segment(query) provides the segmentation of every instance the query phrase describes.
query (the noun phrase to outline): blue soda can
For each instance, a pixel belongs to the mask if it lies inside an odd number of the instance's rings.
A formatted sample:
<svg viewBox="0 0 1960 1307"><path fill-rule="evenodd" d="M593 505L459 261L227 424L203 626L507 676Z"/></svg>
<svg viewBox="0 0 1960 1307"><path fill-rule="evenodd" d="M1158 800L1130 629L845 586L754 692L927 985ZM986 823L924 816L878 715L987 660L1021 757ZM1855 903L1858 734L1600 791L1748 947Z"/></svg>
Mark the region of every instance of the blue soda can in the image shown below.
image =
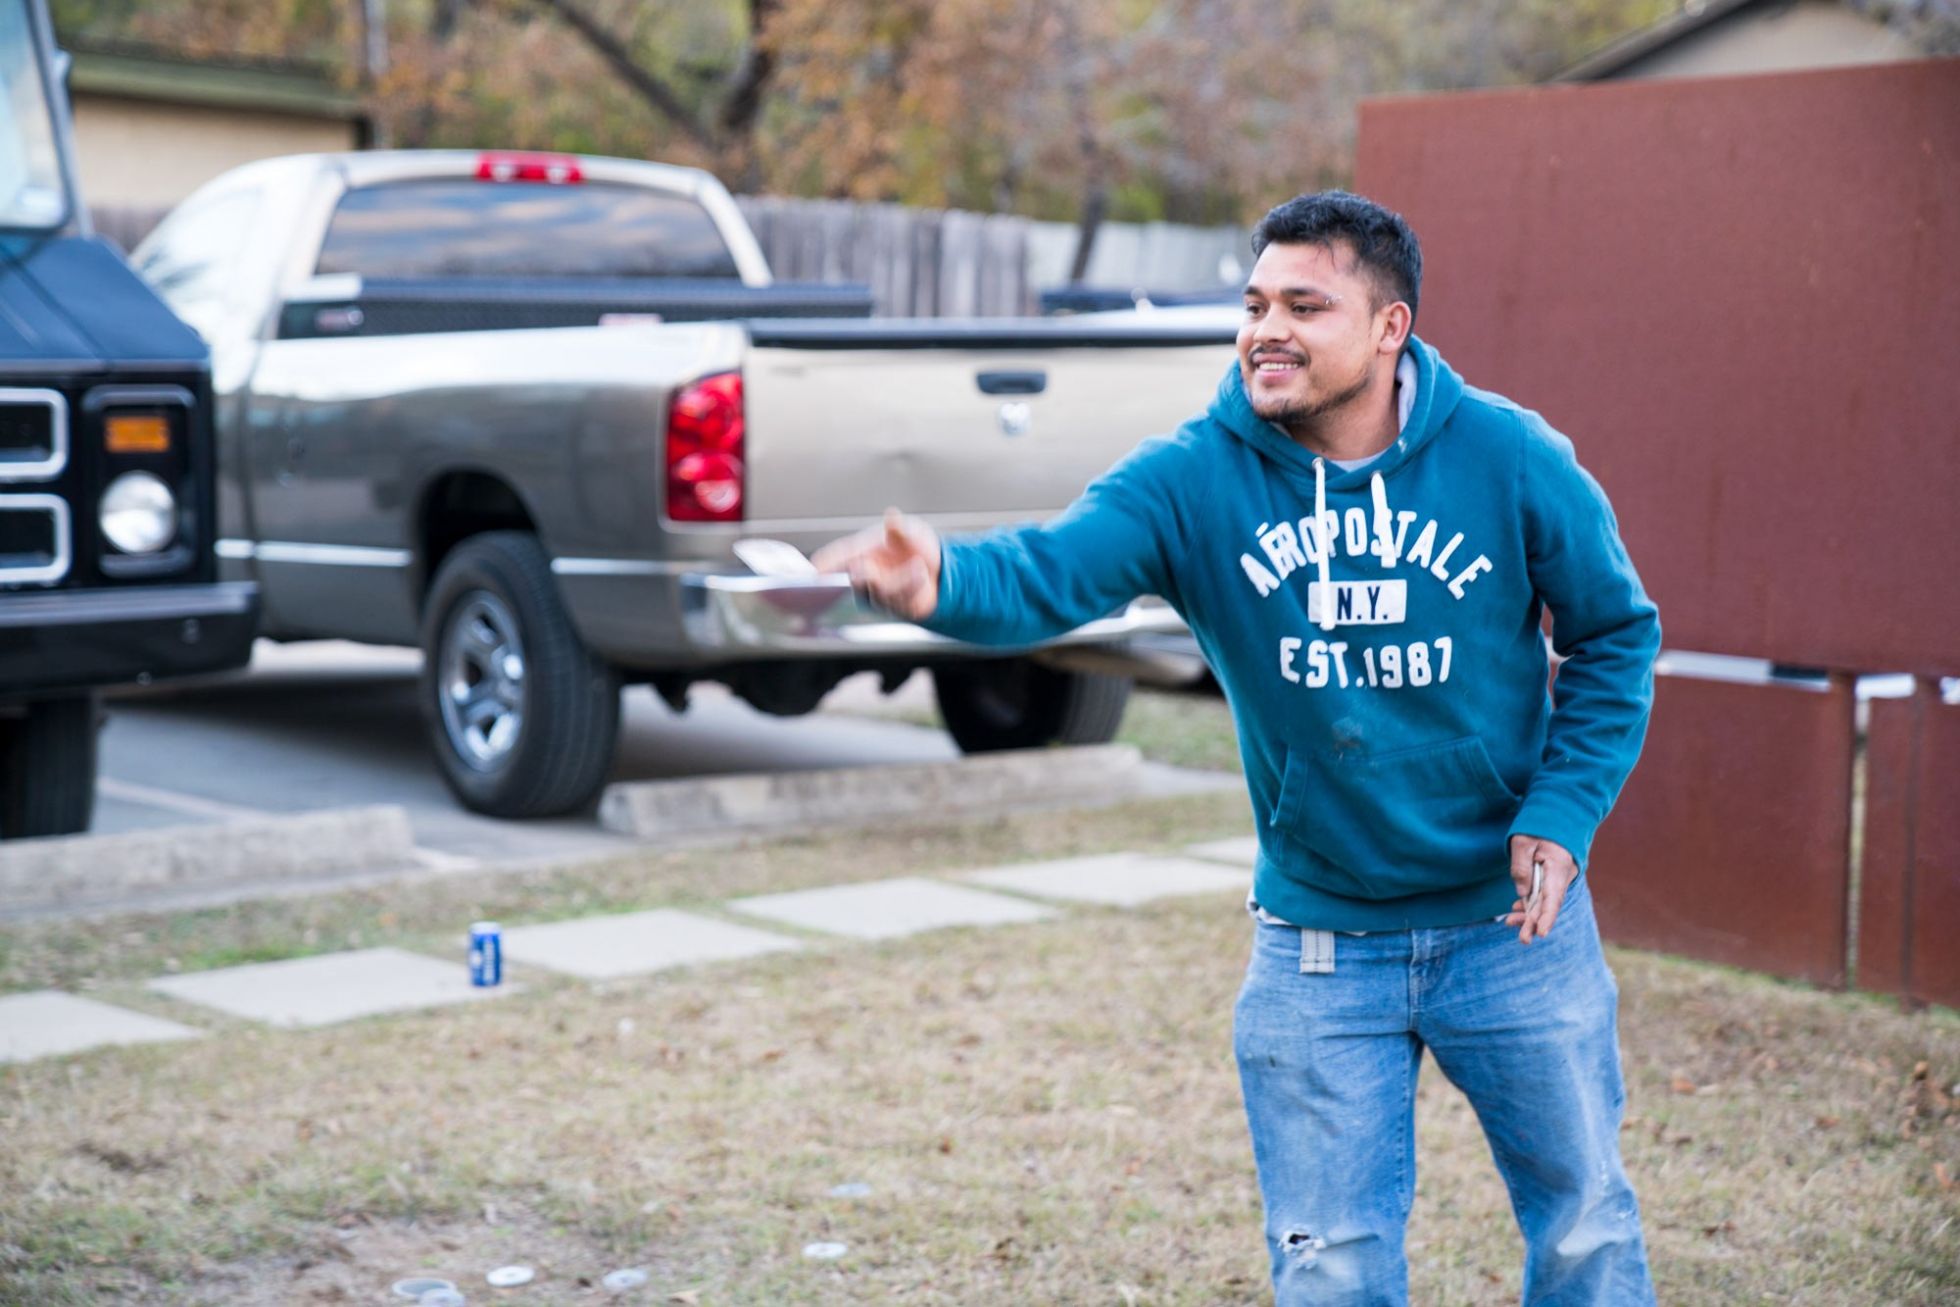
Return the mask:
<svg viewBox="0 0 1960 1307"><path fill-rule="evenodd" d="M469 945L469 965L472 986L491 987L501 984L503 967L500 925L496 921L483 921L472 924Z"/></svg>

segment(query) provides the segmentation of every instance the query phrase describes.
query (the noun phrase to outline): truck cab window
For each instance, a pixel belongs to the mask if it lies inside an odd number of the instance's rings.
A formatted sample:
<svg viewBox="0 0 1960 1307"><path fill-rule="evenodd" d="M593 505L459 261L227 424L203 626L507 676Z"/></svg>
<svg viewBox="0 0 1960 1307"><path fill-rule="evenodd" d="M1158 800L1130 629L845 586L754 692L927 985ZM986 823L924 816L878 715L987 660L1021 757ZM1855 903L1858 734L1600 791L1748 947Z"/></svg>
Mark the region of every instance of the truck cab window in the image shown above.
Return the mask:
<svg viewBox="0 0 1960 1307"><path fill-rule="evenodd" d="M221 302L229 287L232 272L259 209L260 197L257 190L234 190L180 210L135 252L135 269L173 309L194 322L198 307Z"/></svg>
<svg viewBox="0 0 1960 1307"><path fill-rule="evenodd" d="M486 182L464 177L383 184L351 190L340 202L323 243L316 271L320 274L354 273L368 278L674 277L736 279L739 274L730 251L707 211L691 198L644 187L598 183Z"/></svg>

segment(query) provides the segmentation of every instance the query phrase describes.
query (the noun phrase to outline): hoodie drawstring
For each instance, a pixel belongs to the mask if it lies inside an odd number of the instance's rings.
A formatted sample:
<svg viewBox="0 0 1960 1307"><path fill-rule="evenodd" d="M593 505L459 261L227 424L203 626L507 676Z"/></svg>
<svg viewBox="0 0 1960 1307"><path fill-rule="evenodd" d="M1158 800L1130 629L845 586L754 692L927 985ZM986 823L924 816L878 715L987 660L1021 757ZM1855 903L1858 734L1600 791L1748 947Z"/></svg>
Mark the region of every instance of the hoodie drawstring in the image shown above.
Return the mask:
<svg viewBox="0 0 1960 1307"><path fill-rule="evenodd" d="M1371 489L1373 500L1375 534L1377 539L1379 557L1384 567L1392 566L1394 539L1391 514L1388 503L1382 474L1378 471L1371 475Z"/></svg>
<svg viewBox="0 0 1960 1307"><path fill-rule="evenodd" d="M1321 602L1318 624L1323 631L1330 631L1335 628L1334 603L1330 580L1329 556L1334 543L1326 526L1325 473L1322 458L1316 457L1314 461L1315 481L1314 521L1318 547L1316 562Z"/></svg>
<svg viewBox="0 0 1960 1307"><path fill-rule="evenodd" d="M1317 624L1322 630L1332 630L1336 627L1334 595L1331 586L1329 561L1334 541L1327 527L1324 462L1317 456L1314 461L1315 481L1314 516L1314 533L1318 547L1315 558L1321 603ZM1388 503L1383 475L1378 471L1371 474L1370 485L1373 504L1373 529L1377 544L1377 552L1384 566L1391 566L1394 545L1393 516Z"/></svg>

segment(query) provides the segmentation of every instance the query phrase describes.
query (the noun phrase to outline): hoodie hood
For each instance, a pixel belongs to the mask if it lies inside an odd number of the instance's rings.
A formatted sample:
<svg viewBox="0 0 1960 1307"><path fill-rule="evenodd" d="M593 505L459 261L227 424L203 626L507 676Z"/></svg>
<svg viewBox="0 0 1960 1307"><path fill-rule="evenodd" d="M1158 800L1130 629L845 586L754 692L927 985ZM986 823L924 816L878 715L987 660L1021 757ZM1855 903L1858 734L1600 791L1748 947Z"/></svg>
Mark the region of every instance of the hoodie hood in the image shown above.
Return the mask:
<svg viewBox="0 0 1960 1307"><path fill-rule="evenodd" d="M1418 379L1415 403L1396 442L1364 466L1346 471L1326 462L1318 471L1327 488L1337 491L1358 487L1374 477L1390 478L1422 453L1454 412L1465 388L1459 375L1425 342L1412 334L1404 350L1416 363ZM1258 416L1253 410L1235 357L1219 386L1209 410L1210 416L1277 466L1305 482L1316 478L1316 465L1324 462L1276 425Z"/></svg>

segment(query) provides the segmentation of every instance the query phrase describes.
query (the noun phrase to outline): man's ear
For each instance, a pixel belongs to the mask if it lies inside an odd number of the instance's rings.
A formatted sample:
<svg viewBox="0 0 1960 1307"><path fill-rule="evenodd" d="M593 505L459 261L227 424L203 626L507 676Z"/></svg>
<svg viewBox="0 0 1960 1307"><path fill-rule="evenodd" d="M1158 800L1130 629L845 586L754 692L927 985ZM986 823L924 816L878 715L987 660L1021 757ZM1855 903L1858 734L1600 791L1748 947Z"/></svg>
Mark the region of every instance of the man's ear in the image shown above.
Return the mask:
<svg viewBox="0 0 1960 1307"><path fill-rule="evenodd" d="M1398 354L1406 344L1412 328L1412 313L1406 302L1396 300L1377 311L1376 318L1379 333L1377 347L1379 353L1391 355Z"/></svg>

